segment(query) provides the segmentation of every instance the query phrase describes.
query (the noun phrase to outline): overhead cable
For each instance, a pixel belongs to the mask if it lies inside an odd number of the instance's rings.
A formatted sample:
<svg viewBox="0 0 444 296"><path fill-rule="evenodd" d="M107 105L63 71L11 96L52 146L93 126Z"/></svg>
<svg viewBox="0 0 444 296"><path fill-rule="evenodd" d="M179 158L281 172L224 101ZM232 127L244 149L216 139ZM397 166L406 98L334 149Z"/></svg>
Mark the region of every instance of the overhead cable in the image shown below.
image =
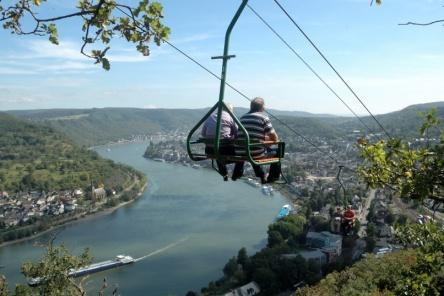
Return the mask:
<svg viewBox="0 0 444 296"><path fill-rule="evenodd" d="M284 7L281 4L278 0L273 0L276 4L290 20L294 25L302 34L319 54L335 73L346 86L353 95L360 103L366 110L378 125L384 132L389 139L391 139L391 136L377 118L373 114L347 82L337 70L326 57L305 32L297 23Z"/></svg>
<svg viewBox="0 0 444 296"><path fill-rule="evenodd" d="M355 111L348 105L330 85L326 82L308 62L289 44L271 25L254 9L247 3L247 6L265 25L284 43L299 59L325 86L333 93L333 95L337 97L348 109L362 124L362 125L366 127L369 132L375 134L371 128L363 121L361 117L357 115Z"/></svg>

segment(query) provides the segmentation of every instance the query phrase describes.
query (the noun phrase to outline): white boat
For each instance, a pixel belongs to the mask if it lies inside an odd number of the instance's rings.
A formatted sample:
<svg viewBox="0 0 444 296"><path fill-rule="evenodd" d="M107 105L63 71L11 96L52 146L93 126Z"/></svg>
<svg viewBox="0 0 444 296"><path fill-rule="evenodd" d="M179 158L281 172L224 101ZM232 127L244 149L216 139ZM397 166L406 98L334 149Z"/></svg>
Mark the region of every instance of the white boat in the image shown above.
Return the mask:
<svg viewBox="0 0 444 296"><path fill-rule="evenodd" d="M136 262L131 256L125 255L117 255L115 259L111 260L107 260L102 262L96 263L83 267L76 269L70 269L68 273L69 277L77 277L98 272L110 269L129 264ZM41 284L45 279L40 277L37 277L28 279L28 286L37 286Z"/></svg>
<svg viewBox="0 0 444 296"><path fill-rule="evenodd" d="M254 187L260 187L260 183L255 180L251 178L247 178L246 180L245 178L245 182L250 185Z"/></svg>
<svg viewBox="0 0 444 296"><path fill-rule="evenodd" d="M262 185L262 192L264 195L268 195L268 196L272 195L273 191L273 188L271 186L267 185Z"/></svg>

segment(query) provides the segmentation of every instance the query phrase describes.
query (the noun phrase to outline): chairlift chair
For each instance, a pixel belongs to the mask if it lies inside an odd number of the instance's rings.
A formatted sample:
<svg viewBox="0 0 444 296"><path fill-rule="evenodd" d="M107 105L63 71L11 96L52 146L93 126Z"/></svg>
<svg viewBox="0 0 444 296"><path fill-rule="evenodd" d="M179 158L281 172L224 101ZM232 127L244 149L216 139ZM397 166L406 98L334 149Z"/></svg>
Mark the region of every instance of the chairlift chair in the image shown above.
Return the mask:
<svg viewBox="0 0 444 296"><path fill-rule="evenodd" d="M243 0L227 29L225 37L224 53L223 56L212 57L212 59L223 59L219 99L218 101L196 125L190 131L187 138L187 151L190 158L194 161L200 161L208 159L229 162L239 162L247 161L255 165L269 165L275 163L279 163L284 156L285 150L285 143L281 141L254 141L250 140L249 134L243 125L233 112L231 112L224 102L224 96L226 81L227 64L228 60L235 57L234 55L228 55L229 44L231 33L238 19L248 2L248 0ZM221 139L220 135L222 111L226 111L233 119L245 136L245 140L231 139ZM206 139L200 138L193 141L193 136L201 126L216 110L217 112L216 132L214 139ZM260 146L267 148L272 146L277 147L276 153L271 156L256 158L251 155L251 148ZM222 155L219 148L224 145L230 145L245 149L246 155ZM201 145L212 145L214 148L214 154L210 154L200 153L193 151L192 146Z"/></svg>

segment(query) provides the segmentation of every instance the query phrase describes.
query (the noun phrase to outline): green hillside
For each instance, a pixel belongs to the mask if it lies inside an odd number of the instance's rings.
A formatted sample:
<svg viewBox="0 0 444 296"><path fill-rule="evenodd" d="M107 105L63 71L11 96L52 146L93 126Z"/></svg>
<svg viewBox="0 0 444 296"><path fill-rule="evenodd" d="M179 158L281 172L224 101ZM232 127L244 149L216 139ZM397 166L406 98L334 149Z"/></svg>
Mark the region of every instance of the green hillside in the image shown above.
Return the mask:
<svg viewBox="0 0 444 296"><path fill-rule="evenodd" d="M133 135L150 134L158 132L167 132L177 130L186 132L201 119L208 109L148 109L126 108L109 108L95 109L58 109L40 110L8 111L15 116L34 122L41 122L65 134L77 144L89 146L103 144L123 138L129 138ZM354 130L360 130L362 135L367 134L367 130L355 117L337 117L329 115L318 115L305 112L270 110L271 113L276 115L295 130L308 137L325 137L329 138L342 137L350 134ZM444 102L438 102L411 106L399 111L377 116L378 119L393 136L412 137L419 137L418 132L422 119L418 116L418 112L424 112L433 108L437 108L437 117L444 119ZM276 127L283 138L287 138L289 142L294 138L294 134L286 128L275 122ZM383 132L371 117L362 117L363 121L375 132ZM236 113L240 115L246 112L246 108L237 108Z"/></svg>
<svg viewBox="0 0 444 296"><path fill-rule="evenodd" d="M148 134L176 130L186 131L205 114L205 110L149 109L121 108L106 108L102 109L89 109L85 110L81 109L71 110L61 109L47 110L13 111L10 113L21 118L36 122L41 122L65 134L77 144L89 146L103 144L123 138L128 138L133 135Z"/></svg>
<svg viewBox="0 0 444 296"><path fill-rule="evenodd" d="M208 109L147 109L125 108L106 108L102 109L60 109L13 111L7 112L22 119L47 125L65 134L75 142L81 145L90 146L104 144L124 138L129 138L133 135L150 134L161 132L179 131L187 133L204 115ZM338 123L344 121L340 118L329 116L325 118L305 112L271 110L272 114L277 114L286 124L306 135L313 135L325 137L334 137L339 135L338 131L331 123L332 121ZM290 131L276 122L275 126L283 137L291 137L295 136ZM236 114L240 116L248 110L244 108L236 108Z"/></svg>
<svg viewBox="0 0 444 296"><path fill-rule="evenodd" d="M77 188L87 188L92 180L96 184L102 183L109 188L122 187L131 180L129 172L135 172L131 168L116 164L111 161L101 158L96 152L81 148L74 144L65 136L49 127L22 121L4 113L0 113L0 189L11 192L31 190L71 190Z"/></svg>
<svg viewBox="0 0 444 296"><path fill-rule="evenodd" d="M372 255L368 258L362 260L341 272L334 272L329 274L316 285L311 287L299 290L295 294L295 296L313 296L346 295L396 295L401 289L400 285L402 285L404 279L416 262L418 254L415 250L405 250L396 253L388 254L383 257L376 257Z"/></svg>
<svg viewBox="0 0 444 296"><path fill-rule="evenodd" d="M390 134L394 137L411 137L415 138L420 136L418 132L423 120L419 114L427 112L434 108L437 110L437 118L441 120L441 126L444 126L444 102L437 102L433 103L421 104L409 106L399 111L389 113L381 115L377 115L376 117ZM357 129L362 131L366 131L366 128L355 118L351 118L335 125L337 128L343 131L349 131L353 129ZM369 117L362 117L363 121L375 132L382 133L381 129L373 119ZM431 132L431 136L438 136L437 130ZM332 122L334 125L334 120Z"/></svg>

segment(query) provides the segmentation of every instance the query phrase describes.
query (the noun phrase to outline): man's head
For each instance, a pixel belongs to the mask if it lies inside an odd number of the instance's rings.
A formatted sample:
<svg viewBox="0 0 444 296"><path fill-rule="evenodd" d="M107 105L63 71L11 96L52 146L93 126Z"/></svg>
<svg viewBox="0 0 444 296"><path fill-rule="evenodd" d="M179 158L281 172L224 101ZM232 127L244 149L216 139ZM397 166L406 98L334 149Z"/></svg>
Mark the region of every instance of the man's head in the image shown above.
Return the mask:
<svg viewBox="0 0 444 296"><path fill-rule="evenodd" d="M251 101L250 108L250 112L260 112L264 111L264 99L260 97L256 97Z"/></svg>

